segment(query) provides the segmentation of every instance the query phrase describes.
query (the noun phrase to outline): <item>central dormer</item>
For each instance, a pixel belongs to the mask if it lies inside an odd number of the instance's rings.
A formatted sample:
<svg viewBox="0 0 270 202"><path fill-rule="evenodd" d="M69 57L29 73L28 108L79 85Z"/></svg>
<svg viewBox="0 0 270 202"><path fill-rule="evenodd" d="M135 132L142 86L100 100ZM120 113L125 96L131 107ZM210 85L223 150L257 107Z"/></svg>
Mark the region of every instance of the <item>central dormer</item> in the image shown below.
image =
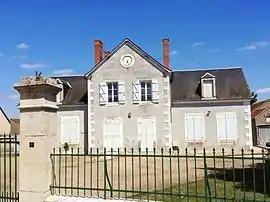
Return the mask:
<svg viewBox="0 0 270 202"><path fill-rule="evenodd" d="M208 72L201 77L201 91L202 99L208 100L209 99L216 99L216 90L215 79L216 79L214 75L213 75Z"/></svg>

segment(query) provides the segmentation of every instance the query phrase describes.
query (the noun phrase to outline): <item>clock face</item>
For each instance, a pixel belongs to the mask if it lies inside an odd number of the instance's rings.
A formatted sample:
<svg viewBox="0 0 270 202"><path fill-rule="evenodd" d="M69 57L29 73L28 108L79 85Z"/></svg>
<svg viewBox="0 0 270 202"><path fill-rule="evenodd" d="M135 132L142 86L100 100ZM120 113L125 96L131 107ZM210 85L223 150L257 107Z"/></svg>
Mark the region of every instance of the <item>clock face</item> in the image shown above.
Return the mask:
<svg viewBox="0 0 270 202"><path fill-rule="evenodd" d="M120 60L120 62L122 66L127 68L128 67L132 66L134 63L134 59L132 55L130 54L125 54L127 55L123 55Z"/></svg>

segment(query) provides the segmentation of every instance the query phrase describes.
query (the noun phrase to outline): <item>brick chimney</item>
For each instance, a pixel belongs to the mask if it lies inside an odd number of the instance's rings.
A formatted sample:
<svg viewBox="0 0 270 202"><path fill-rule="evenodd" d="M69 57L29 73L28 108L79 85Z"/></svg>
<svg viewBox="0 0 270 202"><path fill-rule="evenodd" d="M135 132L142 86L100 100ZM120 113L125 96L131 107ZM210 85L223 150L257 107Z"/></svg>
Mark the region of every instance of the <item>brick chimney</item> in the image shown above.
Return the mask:
<svg viewBox="0 0 270 202"><path fill-rule="evenodd" d="M102 55L103 57L103 44L101 40L96 39L94 42L94 47L95 61L95 65L99 63L103 58Z"/></svg>
<svg viewBox="0 0 270 202"><path fill-rule="evenodd" d="M106 50L108 51L104 51L104 58L108 56L110 53L110 51Z"/></svg>
<svg viewBox="0 0 270 202"><path fill-rule="evenodd" d="M166 38L164 39L163 40L163 56L164 66L168 69L170 69L169 64L169 40L170 39Z"/></svg>

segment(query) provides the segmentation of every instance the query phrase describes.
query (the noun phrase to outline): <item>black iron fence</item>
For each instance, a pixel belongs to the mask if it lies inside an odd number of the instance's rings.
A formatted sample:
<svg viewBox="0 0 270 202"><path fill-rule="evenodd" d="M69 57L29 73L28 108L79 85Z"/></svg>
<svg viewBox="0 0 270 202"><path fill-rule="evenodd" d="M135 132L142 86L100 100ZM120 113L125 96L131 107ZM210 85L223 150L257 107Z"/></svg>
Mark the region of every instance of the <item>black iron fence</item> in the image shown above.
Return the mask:
<svg viewBox="0 0 270 202"><path fill-rule="evenodd" d="M82 154L77 150L73 150L69 153L60 150L54 150L51 156L53 172L53 176L51 188L52 194L68 195L75 196L88 196L101 197L105 199L112 198L118 198L160 201L270 201L270 160L266 152L262 150L259 154L252 151L237 151L233 149L227 152L223 149L219 150L208 150L198 151L195 149L181 151L163 150L154 150L153 152L137 150L110 151L95 149L91 149L89 154Z"/></svg>
<svg viewBox="0 0 270 202"><path fill-rule="evenodd" d="M12 135L2 134L4 135L0 135L0 201L19 201L18 186L18 166L19 146L19 142L17 138L17 135Z"/></svg>

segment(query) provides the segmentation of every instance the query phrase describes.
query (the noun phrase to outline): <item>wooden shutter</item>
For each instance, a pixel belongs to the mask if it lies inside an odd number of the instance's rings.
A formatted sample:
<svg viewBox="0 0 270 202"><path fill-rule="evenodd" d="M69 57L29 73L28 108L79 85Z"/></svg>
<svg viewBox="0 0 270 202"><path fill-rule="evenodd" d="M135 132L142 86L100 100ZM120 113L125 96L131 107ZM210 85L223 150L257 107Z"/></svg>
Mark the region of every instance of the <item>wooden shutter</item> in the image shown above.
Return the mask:
<svg viewBox="0 0 270 202"><path fill-rule="evenodd" d="M219 140L226 140L226 115L224 114L217 114L216 118L217 120L217 136Z"/></svg>
<svg viewBox="0 0 270 202"><path fill-rule="evenodd" d="M204 97L208 98L212 98L213 96L213 81L211 80L204 80L203 83L203 87Z"/></svg>
<svg viewBox="0 0 270 202"><path fill-rule="evenodd" d="M201 115L194 115L193 118L194 135L194 141L203 141L204 137L204 123L203 116Z"/></svg>
<svg viewBox="0 0 270 202"><path fill-rule="evenodd" d="M231 113L227 113L229 114L226 114L226 122L227 140L235 140L237 136L237 129L236 122L236 118L235 114Z"/></svg>
<svg viewBox="0 0 270 202"><path fill-rule="evenodd" d="M104 122L104 146L109 149L113 148L115 150L122 147L123 145L123 128L122 119L120 118L106 118Z"/></svg>
<svg viewBox="0 0 270 202"><path fill-rule="evenodd" d="M137 79L137 81L133 82L133 103L139 103L141 99L141 88L140 83Z"/></svg>
<svg viewBox="0 0 270 202"><path fill-rule="evenodd" d="M152 100L154 103L158 103L159 101L159 89L158 80L154 79L152 81Z"/></svg>
<svg viewBox="0 0 270 202"><path fill-rule="evenodd" d="M194 139L194 131L193 127L194 129L193 117L190 115L186 115L185 118L185 128L186 140L189 141L193 141Z"/></svg>
<svg viewBox="0 0 270 202"><path fill-rule="evenodd" d="M120 104L124 104L125 102L125 83L123 81L119 81L118 84L118 92L119 102Z"/></svg>
<svg viewBox="0 0 270 202"><path fill-rule="evenodd" d="M99 101L100 105L105 105L108 99L108 90L106 82L102 82L101 84L100 82L99 89Z"/></svg>
<svg viewBox="0 0 270 202"><path fill-rule="evenodd" d="M60 140L64 143L79 143L80 141L80 132L79 117L73 116L75 117L71 116L73 117L62 117L61 120L61 134L62 140Z"/></svg>

